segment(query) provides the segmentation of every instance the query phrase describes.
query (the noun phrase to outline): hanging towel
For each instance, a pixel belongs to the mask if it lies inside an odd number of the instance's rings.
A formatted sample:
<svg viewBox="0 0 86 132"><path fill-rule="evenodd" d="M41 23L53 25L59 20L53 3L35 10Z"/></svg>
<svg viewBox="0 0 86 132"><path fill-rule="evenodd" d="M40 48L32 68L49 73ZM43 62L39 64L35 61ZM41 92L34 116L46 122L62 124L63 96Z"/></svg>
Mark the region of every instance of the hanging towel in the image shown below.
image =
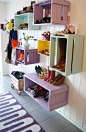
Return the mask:
<svg viewBox="0 0 86 132"><path fill-rule="evenodd" d="M17 30L16 32L13 28L10 32L9 37L9 42L10 48L11 46L14 50L17 45L18 40L17 39Z"/></svg>

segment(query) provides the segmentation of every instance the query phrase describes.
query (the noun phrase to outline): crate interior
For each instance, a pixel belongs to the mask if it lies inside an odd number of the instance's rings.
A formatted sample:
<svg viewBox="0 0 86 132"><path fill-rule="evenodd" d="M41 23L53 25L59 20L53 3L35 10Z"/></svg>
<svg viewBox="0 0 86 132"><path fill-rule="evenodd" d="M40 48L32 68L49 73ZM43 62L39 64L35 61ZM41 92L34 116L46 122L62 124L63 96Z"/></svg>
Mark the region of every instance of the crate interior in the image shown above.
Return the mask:
<svg viewBox="0 0 86 132"><path fill-rule="evenodd" d="M21 24L28 23L28 14L20 14L22 15L18 15L14 17L14 27L19 27Z"/></svg>
<svg viewBox="0 0 86 132"><path fill-rule="evenodd" d="M43 23L41 24L45 23L43 24L47 23L47 22L42 22L36 23L36 20L41 20L45 17L51 17L51 19L49 23L48 21L48 24L51 23L49 24L53 24L57 25L55 24L65 25L69 24L69 20L70 16L69 18L68 13L70 10L70 2L63 0L58 1L54 0L48 0L40 2L39 2L35 4L34 5L34 24L39 24Z"/></svg>
<svg viewBox="0 0 86 132"><path fill-rule="evenodd" d="M59 61L60 57L60 50L59 39L64 39L62 40L66 39L66 41L68 40L66 38L57 38L51 37L51 43L50 56L50 67L53 71L54 70L58 72L59 70L61 74L65 74L65 72L62 72L58 69L60 68L52 68L52 66L57 65ZM67 52L67 43L66 44L66 54Z"/></svg>
<svg viewBox="0 0 86 132"><path fill-rule="evenodd" d="M45 17L51 17L51 2L49 0L48 2L39 4L40 5L35 5L34 19L34 24L36 20L41 20ZM50 22L51 24L51 21Z"/></svg>
<svg viewBox="0 0 86 132"><path fill-rule="evenodd" d="M19 57L19 55L22 51L24 54L24 50L18 49L16 49L16 60L19 61L18 59ZM24 63L23 61L22 63Z"/></svg>
<svg viewBox="0 0 86 132"><path fill-rule="evenodd" d="M33 81L26 77L25 76L24 88L25 92L31 97L35 100L46 109L48 110L48 102L45 102L41 96L40 96L36 98L33 97L33 93L30 93L32 92L27 89L29 88L37 84L37 83L33 82ZM40 84L38 84L38 85L39 85Z"/></svg>
<svg viewBox="0 0 86 132"><path fill-rule="evenodd" d="M50 54L50 69L54 70L66 76L70 75L71 73L72 75L73 67L74 63L76 62L74 57L75 53L74 50L75 52L76 43L75 38L72 36L68 36L70 37L66 36L65 37L63 36L64 37L60 36L58 37L51 37L51 41ZM63 42L65 39L66 43L66 50L65 65L65 71L63 72L59 70L61 69L57 68L52 68L52 66L57 65L59 61L60 57L60 52L63 52L61 51L63 50L60 51L60 47L62 49L60 45L59 42L60 38ZM56 42L56 56L54 55L55 49L55 40ZM64 46L64 41L63 44Z"/></svg>
<svg viewBox="0 0 86 132"><path fill-rule="evenodd" d="M46 53L47 49L49 52L50 48L50 41L38 40L38 53L39 53L47 55ZM45 50L45 54L44 52Z"/></svg>

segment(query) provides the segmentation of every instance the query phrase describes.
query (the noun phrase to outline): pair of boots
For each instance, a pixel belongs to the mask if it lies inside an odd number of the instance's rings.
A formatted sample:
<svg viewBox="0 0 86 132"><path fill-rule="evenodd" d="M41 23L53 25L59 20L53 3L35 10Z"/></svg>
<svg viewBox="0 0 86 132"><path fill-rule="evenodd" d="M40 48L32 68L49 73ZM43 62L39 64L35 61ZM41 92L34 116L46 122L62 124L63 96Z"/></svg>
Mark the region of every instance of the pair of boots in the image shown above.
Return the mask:
<svg viewBox="0 0 86 132"><path fill-rule="evenodd" d="M48 81L48 82L54 79L55 77L55 71L50 71L48 66L48 74L46 78L44 78L44 81Z"/></svg>
<svg viewBox="0 0 86 132"><path fill-rule="evenodd" d="M54 80L49 81L51 84L52 82L52 84L57 86L62 84L65 78L66 77L60 74L57 76L53 79Z"/></svg>
<svg viewBox="0 0 86 132"><path fill-rule="evenodd" d="M61 70L59 71L65 72L65 68L66 60L66 51L67 39L62 39L64 38L60 39L59 40L60 53L60 58L57 64L57 65L52 66L52 68L59 68Z"/></svg>

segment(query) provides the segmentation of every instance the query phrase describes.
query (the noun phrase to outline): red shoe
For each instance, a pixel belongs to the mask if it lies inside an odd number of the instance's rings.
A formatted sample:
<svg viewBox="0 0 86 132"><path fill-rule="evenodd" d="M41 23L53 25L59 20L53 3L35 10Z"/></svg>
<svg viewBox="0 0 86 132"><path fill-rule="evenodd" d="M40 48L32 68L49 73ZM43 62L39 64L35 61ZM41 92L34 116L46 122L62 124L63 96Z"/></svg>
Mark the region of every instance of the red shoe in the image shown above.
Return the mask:
<svg viewBox="0 0 86 132"><path fill-rule="evenodd" d="M24 55L22 55L20 59L21 62L24 61Z"/></svg>
<svg viewBox="0 0 86 132"><path fill-rule="evenodd" d="M48 82L54 79L55 77L55 71L51 71L51 75L49 79L47 80Z"/></svg>

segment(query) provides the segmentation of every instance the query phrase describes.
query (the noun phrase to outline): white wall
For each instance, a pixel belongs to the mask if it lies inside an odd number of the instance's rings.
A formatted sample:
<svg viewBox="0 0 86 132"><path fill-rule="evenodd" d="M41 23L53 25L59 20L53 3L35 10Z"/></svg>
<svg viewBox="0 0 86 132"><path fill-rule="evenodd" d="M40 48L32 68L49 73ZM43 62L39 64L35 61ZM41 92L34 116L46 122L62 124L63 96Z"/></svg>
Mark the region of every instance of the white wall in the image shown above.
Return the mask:
<svg viewBox="0 0 86 132"><path fill-rule="evenodd" d="M6 18L6 4L5 3L1 3L0 1L0 24L4 24L5 22L4 18L5 20Z"/></svg>
<svg viewBox="0 0 86 132"><path fill-rule="evenodd" d="M0 62L2 62L2 64L0 65L0 73L2 73L3 75L6 75L7 74L6 68L7 69L7 65L4 65L5 63L3 61L4 60L4 54L3 53L4 53L5 46L7 45L7 37L6 37L6 32L5 33L1 31L0 31L0 48L2 48L2 49L0 49ZM0 24L4 24L6 22L5 20L6 19L6 4L5 3L2 3L0 2ZM2 37L2 34L5 34L5 36L4 37ZM3 68L5 69L3 73ZM4 68L3 65L4 65ZM1 57L3 57L1 58ZM2 45L3 44L3 45ZM3 68L2 67L3 67Z"/></svg>
<svg viewBox="0 0 86 132"><path fill-rule="evenodd" d="M68 105L57 110L62 115L73 123L84 131L86 132L86 87L86 66L86 41L85 43L84 50L83 61L82 68L82 72L77 74L68 76L65 80L65 84L69 85L69 94ZM70 0L71 4L71 11L70 16L71 14L70 20L70 24L74 24L78 29L78 34L82 34L86 36L86 19L85 15L86 9L86 0ZM9 20L14 17L14 13L20 10L25 6L26 6L30 4L30 0L15 0L7 4L7 20ZM64 29L64 26L42 26L41 29L41 31L19 31L18 34L19 38L22 37L22 32L24 32L29 35L32 36L33 36L38 39L41 39L41 33L45 32L43 31L48 31L48 30L53 32L58 31ZM25 66L21 65L17 66L9 65L9 73L13 70L22 70L26 73L33 72L34 70L34 66L36 65L29 65ZM46 68L49 62L49 58L47 57L42 57L41 55L40 64L42 66ZM35 47L37 44L37 42L32 42L31 40L31 45Z"/></svg>
<svg viewBox="0 0 86 132"><path fill-rule="evenodd" d="M4 61L5 59L5 57L7 53L4 52L5 48L7 45L7 32L5 31L0 30L0 64L1 62L0 67L1 71L1 75L7 75L8 73L8 64Z"/></svg>

